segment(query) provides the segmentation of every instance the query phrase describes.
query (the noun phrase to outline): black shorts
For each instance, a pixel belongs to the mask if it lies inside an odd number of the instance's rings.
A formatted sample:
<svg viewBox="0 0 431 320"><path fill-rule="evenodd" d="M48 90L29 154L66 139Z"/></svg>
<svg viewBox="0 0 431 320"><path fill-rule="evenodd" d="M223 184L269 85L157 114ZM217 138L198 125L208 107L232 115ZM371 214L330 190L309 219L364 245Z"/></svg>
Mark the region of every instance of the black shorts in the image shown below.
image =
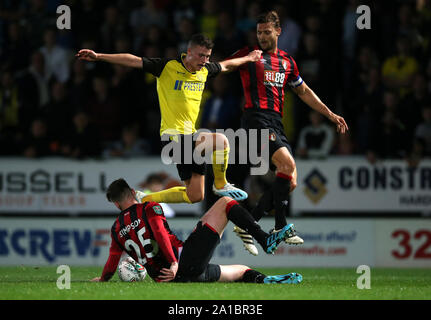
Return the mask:
<svg viewBox="0 0 431 320"><path fill-rule="evenodd" d="M241 121L242 128L247 130L254 129L258 129L257 141L252 143L257 143L257 150L260 155L263 148L269 148L269 158L270 160L275 152L282 147L286 147L293 156L292 150L284 131L284 127L280 115L270 111L252 111L246 110L243 114ZM268 141L261 141L259 131L263 129L269 129L269 137ZM270 169L274 171L276 168L270 161Z"/></svg>
<svg viewBox="0 0 431 320"><path fill-rule="evenodd" d="M191 179L192 173L196 173L200 175L205 175L206 171L206 163L200 164L195 163L193 157L190 157L195 149L196 145L196 142L193 138L195 134L188 135L178 134L168 141L161 141L162 147L163 148L171 143L177 144L176 145L173 150L181 150L181 158L177 155L171 154L169 155L176 164L178 173L182 182ZM190 147L186 147L186 143L192 144L190 149ZM187 156L190 159L186 159Z"/></svg>
<svg viewBox="0 0 431 320"><path fill-rule="evenodd" d="M219 280L221 272L219 265L211 264L209 262L213 255L215 249L220 242L220 238L218 234L205 225L202 225L202 221L199 221L194 231L189 236L185 242L181 253L177 275L174 281L177 282L215 282Z"/></svg>

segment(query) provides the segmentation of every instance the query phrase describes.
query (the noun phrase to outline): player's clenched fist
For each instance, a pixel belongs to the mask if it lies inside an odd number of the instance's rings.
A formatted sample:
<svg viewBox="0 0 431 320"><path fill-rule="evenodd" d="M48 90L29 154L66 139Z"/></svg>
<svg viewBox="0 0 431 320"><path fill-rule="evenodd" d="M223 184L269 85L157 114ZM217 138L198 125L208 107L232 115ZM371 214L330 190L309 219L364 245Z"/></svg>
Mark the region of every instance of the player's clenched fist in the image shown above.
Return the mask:
<svg viewBox="0 0 431 320"><path fill-rule="evenodd" d="M262 54L262 50L253 50L255 51L251 51L248 55L249 59L250 57L250 62L256 62L260 60Z"/></svg>
<svg viewBox="0 0 431 320"><path fill-rule="evenodd" d="M97 53L92 50L86 49L81 49L76 55L79 59L89 61L96 61L98 56Z"/></svg>

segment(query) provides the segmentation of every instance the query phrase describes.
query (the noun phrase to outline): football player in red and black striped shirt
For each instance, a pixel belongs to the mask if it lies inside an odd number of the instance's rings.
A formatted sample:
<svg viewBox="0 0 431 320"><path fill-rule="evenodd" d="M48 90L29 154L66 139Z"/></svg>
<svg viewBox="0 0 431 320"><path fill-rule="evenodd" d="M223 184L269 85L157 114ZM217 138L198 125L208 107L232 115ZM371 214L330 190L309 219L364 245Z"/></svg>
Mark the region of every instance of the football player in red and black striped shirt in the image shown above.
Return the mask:
<svg viewBox="0 0 431 320"><path fill-rule="evenodd" d="M290 232L289 228L275 235L270 235L263 231L248 212L230 197L221 197L200 220L185 242L178 239L171 231L164 215L162 207L156 202L139 203L136 199L134 190L130 188L125 179L118 179L109 186L107 192L107 199L114 203L121 212L113 224L111 231L112 240L108 259L103 270L101 277L95 278L91 281L108 281L115 272L123 252L125 252L135 260L144 265L150 277L158 282L195 282L236 281L262 283L297 283L302 280L302 276L295 273L279 276L267 276L244 265L218 265L209 263L215 249L229 220L247 230L262 246L268 253L272 253Z"/></svg>
<svg viewBox="0 0 431 320"><path fill-rule="evenodd" d="M257 222L265 213L275 208L275 231L283 228L286 224L285 211L288 199L288 194L295 189L297 182L297 174L295 162L292 156L292 151L285 134L282 122L283 108L286 87L290 88L309 106L325 116L336 125L338 132L344 133L349 129L343 118L333 113L305 83L299 73L298 67L292 56L277 47L278 38L281 33L280 23L278 15L274 10L259 15L257 22L257 31L258 47L246 47L233 54L230 58L236 58L246 55L252 50L259 49L263 51L260 61L245 64L239 67L240 74L245 97L245 108L242 118L242 128L247 129L269 129L269 141L262 144L262 148L269 148L269 154L271 162L271 169L276 171L276 178L272 188L264 193L253 213ZM287 239L286 243L303 243L302 239L297 237L292 239ZM242 232L242 240L247 239ZM240 235L240 230L236 229L237 234ZM249 250L252 254L257 254L257 249L254 253Z"/></svg>

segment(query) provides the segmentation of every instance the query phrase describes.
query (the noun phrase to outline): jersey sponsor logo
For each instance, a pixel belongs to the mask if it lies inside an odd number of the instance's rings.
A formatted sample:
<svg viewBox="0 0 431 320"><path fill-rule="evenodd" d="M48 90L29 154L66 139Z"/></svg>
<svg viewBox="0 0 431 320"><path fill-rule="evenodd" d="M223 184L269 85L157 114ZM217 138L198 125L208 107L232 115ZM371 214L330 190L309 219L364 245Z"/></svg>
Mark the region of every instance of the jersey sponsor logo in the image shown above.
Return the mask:
<svg viewBox="0 0 431 320"><path fill-rule="evenodd" d="M161 207L157 205L156 205L152 207L155 213L159 215L162 215L163 213L163 211Z"/></svg>
<svg viewBox="0 0 431 320"><path fill-rule="evenodd" d="M271 70L264 70L264 84L267 85L279 87L283 87L285 78L285 73L278 72Z"/></svg>
<svg viewBox="0 0 431 320"><path fill-rule="evenodd" d="M178 80L177 79L174 86L174 90L178 91L185 90L183 91L201 92L204 90L205 84L202 82L193 82Z"/></svg>

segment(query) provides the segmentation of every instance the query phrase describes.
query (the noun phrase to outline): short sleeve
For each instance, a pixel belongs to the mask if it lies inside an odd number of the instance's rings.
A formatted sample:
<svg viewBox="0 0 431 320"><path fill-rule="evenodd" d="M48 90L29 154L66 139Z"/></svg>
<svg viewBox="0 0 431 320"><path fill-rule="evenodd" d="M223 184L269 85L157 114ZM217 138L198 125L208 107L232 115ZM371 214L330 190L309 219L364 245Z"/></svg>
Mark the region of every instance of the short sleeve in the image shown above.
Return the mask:
<svg viewBox="0 0 431 320"><path fill-rule="evenodd" d="M249 54L250 50L249 47L245 47L235 52L230 56L225 60L231 59L240 58L245 56Z"/></svg>
<svg viewBox="0 0 431 320"><path fill-rule="evenodd" d="M303 84L303 80L300 75L299 72L297 65L294 59L290 56L286 59L289 61L290 67L290 68L287 79L287 85L288 83L289 87L294 88L298 87Z"/></svg>
<svg viewBox="0 0 431 320"><path fill-rule="evenodd" d="M220 64L217 62L213 63L209 63L205 65L208 71L208 78L211 78L216 76L220 73L222 69Z"/></svg>
<svg viewBox="0 0 431 320"><path fill-rule="evenodd" d="M170 59L154 58L150 58L142 57L143 69L145 71L155 76L155 77L159 77L161 74L165 66L169 60Z"/></svg>

